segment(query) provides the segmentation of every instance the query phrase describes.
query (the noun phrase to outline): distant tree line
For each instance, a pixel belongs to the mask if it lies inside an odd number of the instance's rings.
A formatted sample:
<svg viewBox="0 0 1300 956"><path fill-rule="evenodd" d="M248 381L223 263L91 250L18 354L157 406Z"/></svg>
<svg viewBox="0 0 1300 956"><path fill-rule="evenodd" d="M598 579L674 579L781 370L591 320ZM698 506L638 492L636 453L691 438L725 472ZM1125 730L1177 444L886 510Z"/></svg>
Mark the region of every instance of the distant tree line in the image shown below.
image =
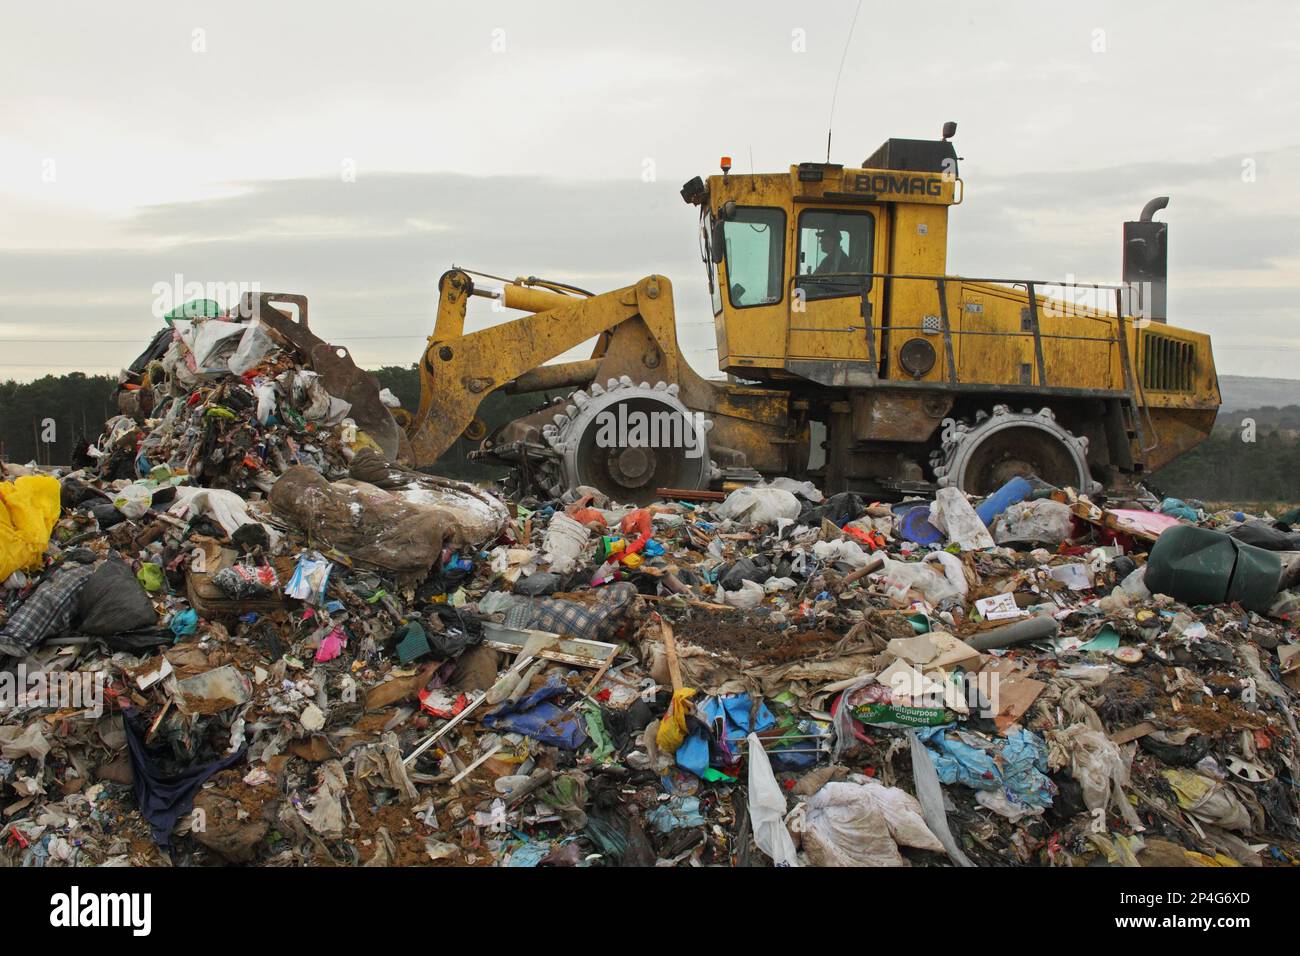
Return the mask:
<svg viewBox="0 0 1300 956"><path fill-rule="evenodd" d="M1244 432L1240 425L1241 418L1255 417L1248 411L1233 415L1233 427L1215 429L1211 437L1152 476L1152 483L1165 494L1181 498L1193 498L1211 502L1266 502L1300 504L1300 443L1293 430L1284 431L1275 426L1264 426L1259 417L1254 435Z"/></svg>
<svg viewBox="0 0 1300 956"><path fill-rule="evenodd" d="M111 397L117 382L116 376L88 376L79 371L58 376L48 375L28 383L0 382L0 458L9 462L25 463L35 461L44 464L66 464L72 460L74 447L78 441L93 441L100 433L104 422L117 412Z"/></svg>

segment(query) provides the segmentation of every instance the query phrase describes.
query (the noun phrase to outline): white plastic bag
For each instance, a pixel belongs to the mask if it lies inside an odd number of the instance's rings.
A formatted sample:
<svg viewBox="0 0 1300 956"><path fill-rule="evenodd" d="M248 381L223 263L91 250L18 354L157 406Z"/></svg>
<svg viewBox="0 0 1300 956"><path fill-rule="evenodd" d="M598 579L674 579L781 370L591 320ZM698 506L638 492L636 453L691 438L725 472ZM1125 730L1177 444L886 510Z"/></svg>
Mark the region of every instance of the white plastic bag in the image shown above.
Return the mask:
<svg viewBox="0 0 1300 956"><path fill-rule="evenodd" d="M958 594L964 598L968 592L968 583L966 578L965 569L960 558L946 551L938 551L927 554L923 559L923 563L940 564L947 581Z"/></svg>
<svg viewBox="0 0 1300 956"><path fill-rule="evenodd" d="M271 415L275 413L277 405L277 392L274 384L270 382L261 382L256 385L254 390L257 400L257 407L256 416L259 423L265 425L269 419Z"/></svg>
<svg viewBox="0 0 1300 956"><path fill-rule="evenodd" d="M745 487L732 492L715 510L719 516L751 524L774 524L781 519L796 519L802 508L795 495L788 491L776 488L755 488Z"/></svg>
<svg viewBox="0 0 1300 956"><path fill-rule="evenodd" d="M259 364L271 350L275 343L260 320L254 319L246 328L234 353L226 363L233 375L241 376Z"/></svg>
<svg viewBox="0 0 1300 956"><path fill-rule="evenodd" d="M799 865L793 840L785 826L786 798L773 773L769 759L757 735L751 732L747 737L748 783L748 809L755 844L779 867L795 867Z"/></svg>
<svg viewBox="0 0 1300 956"><path fill-rule="evenodd" d="M869 562L870 556L855 542L843 538L830 541L819 541L814 544L812 549L815 557L824 564L846 563L855 568L863 567Z"/></svg>
<svg viewBox="0 0 1300 956"><path fill-rule="evenodd" d="M942 787L930 753L913 730L907 733L909 739L913 771L913 778L921 811L928 828L939 840L952 862L963 867L976 867L975 863L968 858L954 837L948 823Z"/></svg>
<svg viewBox="0 0 1300 956"><path fill-rule="evenodd" d="M115 494L113 502L119 511L129 519L135 520L141 518L152 505L152 491L145 485L138 483L128 485Z"/></svg>
<svg viewBox="0 0 1300 956"><path fill-rule="evenodd" d="M824 496L816 486L810 481L798 481L788 477L782 476L774 479L768 483L768 487L774 488L791 492L815 504L819 504L824 501Z"/></svg>
<svg viewBox="0 0 1300 956"><path fill-rule="evenodd" d="M937 604L947 599L964 596L965 589L956 587L949 579L946 570L934 567L934 561L910 562L897 561L886 558L884 570L872 576L884 583L889 598L899 604L910 603L909 590L916 589L929 604Z"/></svg>
<svg viewBox="0 0 1300 956"><path fill-rule="evenodd" d="M1031 501L1024 501L1009 506L1006 511L995 520L993 527L994 537L999 544L1022 542L1037 542L1047 544L1058 544L1070 535L1071 513L1067 505L1047 498Z"/></svg>
<svg viewBox="0 0 1300 956"><path fill-rule="evenodd" d="M942 488L937 492L935 501L930 504L930 523L944 533L950 542L958 544L964 550L981 550L995 547L995 543L983 522L978 516L962 491L956 488Z"/></svg>
<svg viewBox="0 0 1300 956"><path fill-rule="evenodd" d="M550 570L560 574L565 574L572 570L582 554L590 533L588 528L564 512L556 512L547 527L543 543L550 566Z"/></svg>
<svg viewBox="0 0 1300 956"><path fill-rule="evenodd" d="M724 591L722 596L724 602L734 607L745 609L757 608L762 602L766 592L763 586L749 580L743 580L739 590L733 591Z"/></svg>
<svg viewBox="0 0 1300 956"><path fill-rule="evenodd" d="M943 851L943 845L927 827L919 804L911 795L868 778L861 778L864 782L829 782L807 801L801 830L804 851L810 863L821 866L908 866L908 861L898 852L898 844L939 852Z"/></svg>
<svg viewBox="0 0 1300 956"><path fill-rule="evenodd" d="M1121 581L1119 586L1121 591L1130 598L1142 601L1150 599L1152 594L1145 584L1145 577L1146 565L1143 565L1132 572Z"/></svg>

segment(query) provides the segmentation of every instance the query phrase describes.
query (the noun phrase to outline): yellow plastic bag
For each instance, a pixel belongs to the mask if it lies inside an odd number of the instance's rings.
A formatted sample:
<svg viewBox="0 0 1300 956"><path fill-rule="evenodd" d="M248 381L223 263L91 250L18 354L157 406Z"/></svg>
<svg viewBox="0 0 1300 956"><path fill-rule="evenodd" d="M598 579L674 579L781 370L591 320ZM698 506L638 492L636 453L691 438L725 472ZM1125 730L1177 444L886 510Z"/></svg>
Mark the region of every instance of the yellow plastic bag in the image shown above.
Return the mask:
<svg viewBox="0 0 1300 956"><path fill-rule="evenodd" d="M16 571L32 569L38 567L60 513L60 485L57 479L47 476L22 476L11 482L0 482L0 581Z"/></svg>
<svg viewBox="0 0 1300 956"><path fill-rule="evenodd" d="M656 745L659 751L673 755L684 741L687 735L686 718L690 710L689 700L697 691L692 688L684 688L674 693L668 711L660 722L656 736Z"/></svg>

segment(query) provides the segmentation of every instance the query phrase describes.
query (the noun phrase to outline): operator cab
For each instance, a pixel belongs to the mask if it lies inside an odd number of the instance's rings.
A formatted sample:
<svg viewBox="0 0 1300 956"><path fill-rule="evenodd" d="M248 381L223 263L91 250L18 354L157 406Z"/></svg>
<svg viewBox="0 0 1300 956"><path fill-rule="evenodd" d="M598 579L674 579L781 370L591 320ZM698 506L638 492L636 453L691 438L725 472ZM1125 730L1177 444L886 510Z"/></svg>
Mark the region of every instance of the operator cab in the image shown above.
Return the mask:
<svg viewBox="0 0 1300 956"><path fill-rule="evenodd" d="M707 268L722 370L750 380L776 381L802 377L821 384L862 384L888 373L891 363L885 283L877 277L892 272L943 274L946 263L947 206L957 201L957 156L948 138L940 141L890 139L855 169L829 163L803 163L777 174L730 174L730 160L724 157L721 176L693 179L682 188L683 199L701 210L701 252Z"/></svg>

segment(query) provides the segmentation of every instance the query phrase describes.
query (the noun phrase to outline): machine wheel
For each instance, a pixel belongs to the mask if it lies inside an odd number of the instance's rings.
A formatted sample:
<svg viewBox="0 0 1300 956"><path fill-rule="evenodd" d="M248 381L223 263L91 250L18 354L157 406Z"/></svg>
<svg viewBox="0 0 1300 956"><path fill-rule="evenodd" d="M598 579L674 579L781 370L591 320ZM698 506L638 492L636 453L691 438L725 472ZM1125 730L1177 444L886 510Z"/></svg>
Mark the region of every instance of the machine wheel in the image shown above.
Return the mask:
<svg viewBox="0 0 1300 956"><path fill-rule="evenodd" d="M1087 460L1088 438L1074 435L1057 423L1050 408L1013 413L1004 405L997 405L990 414L980 412L973 423L944 420L942 447L932 455L931 462L939 487L956 487L971 495L988 495L1014 477L1036 475L1043 480L1060 487L1071 487L1085 494L1095 494L1102 486L1091 478Z"/></svg>
<svg viewBox="0 0 1300 956"><path fill-rule="evenodd" d="M580 484L596 487L615 501L645 505L656 499L656 487L706 488L714 472L708 453L707 434L713 423L686 408L678 397L678 385L661 382L636 384L625 376L572 393L551 424L544 426L541 433L557 456L541 476L543 484L555 495Z"/></svg>

